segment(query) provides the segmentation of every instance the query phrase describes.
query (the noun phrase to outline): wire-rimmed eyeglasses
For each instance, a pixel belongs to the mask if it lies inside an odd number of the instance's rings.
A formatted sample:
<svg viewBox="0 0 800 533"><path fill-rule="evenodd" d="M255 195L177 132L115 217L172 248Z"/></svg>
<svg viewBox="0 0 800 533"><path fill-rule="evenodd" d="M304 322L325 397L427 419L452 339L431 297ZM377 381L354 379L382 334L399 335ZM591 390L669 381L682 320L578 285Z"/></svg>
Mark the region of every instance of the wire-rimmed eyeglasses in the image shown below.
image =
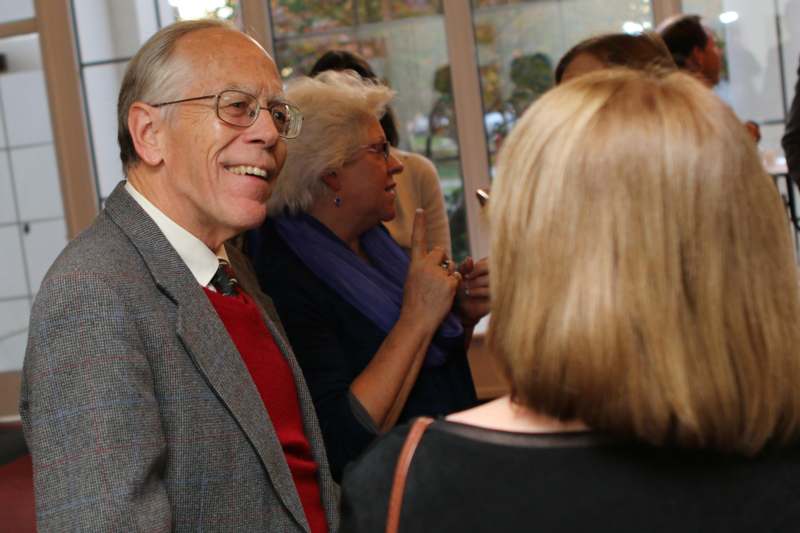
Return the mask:
<svg viewBox="0 0 800 533"><path fill-rule="evenodd" d="M241 91L230 89L214 95L208 95L165 102L151 105L157 107L199 100L215 98L216 113L219 119L230 125L238 127L248 127L256 121L262 108L256 97ZM286 139L291 139L297 137L301 130L303 116L299 109L285 102L275 101L267 104L266 108L280 136Z"/></svg>
<svg viewBox="0 0 800 533"><path fill-rule="evenodd" d="M366 150L375 153L379 154L383 157L385 161L388 161L390 155L390 151L391 145L386 141L382 141L377 143L363 145L358 147L359 150Z"/></svg>

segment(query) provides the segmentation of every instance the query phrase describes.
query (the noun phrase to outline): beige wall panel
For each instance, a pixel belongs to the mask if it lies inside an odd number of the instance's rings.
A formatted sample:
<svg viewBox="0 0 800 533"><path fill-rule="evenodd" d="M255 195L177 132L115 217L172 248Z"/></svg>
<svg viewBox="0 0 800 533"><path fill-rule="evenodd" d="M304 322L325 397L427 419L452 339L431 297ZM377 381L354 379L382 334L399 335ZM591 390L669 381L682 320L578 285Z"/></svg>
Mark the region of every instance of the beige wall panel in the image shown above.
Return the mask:
<svg viewBox="0 0 800 533"><path fill-rule="evenodd" d="M267 0L241 0L241 8L243 27L244 31L258 41L274 59L274 55L273 38L271 28L268 19L268 11Z"/></svg>
<svg viewBox="0 0 800 533"><path fill-rule="evenodd" d="M72 15L68 0L35 0L43 64L47 83L51 117L69 238L73 237L92 222L98 211L95 183L91 167L87 130L79 81L77 56L73 31Z"/></svg>
<svg viewBox="0 0 800 533"><path fill-rule="evenodd" d="M20 391L21 372L2 372L0 375L0 417L18 416L18 407Z"/></svg>

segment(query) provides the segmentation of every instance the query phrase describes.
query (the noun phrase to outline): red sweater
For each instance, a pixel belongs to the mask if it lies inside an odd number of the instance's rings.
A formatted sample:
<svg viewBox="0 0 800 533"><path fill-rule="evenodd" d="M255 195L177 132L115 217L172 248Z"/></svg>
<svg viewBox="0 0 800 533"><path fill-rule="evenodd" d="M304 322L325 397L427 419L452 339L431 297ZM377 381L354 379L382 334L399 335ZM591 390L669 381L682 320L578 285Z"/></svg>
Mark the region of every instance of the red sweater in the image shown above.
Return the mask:
<svg viewBox="0 0 800 533"><path fill-rule="evenodd" d="M205 288L207 295L237 348L258 390L283 449L285 457L292 475L312 533L324 533L328 531L325 513L322 506L318 476L318 466L312 457L310 445L304 431L293 373L265 324L259 309L251 297L240 291L237 296L225 296Z"/></svg>

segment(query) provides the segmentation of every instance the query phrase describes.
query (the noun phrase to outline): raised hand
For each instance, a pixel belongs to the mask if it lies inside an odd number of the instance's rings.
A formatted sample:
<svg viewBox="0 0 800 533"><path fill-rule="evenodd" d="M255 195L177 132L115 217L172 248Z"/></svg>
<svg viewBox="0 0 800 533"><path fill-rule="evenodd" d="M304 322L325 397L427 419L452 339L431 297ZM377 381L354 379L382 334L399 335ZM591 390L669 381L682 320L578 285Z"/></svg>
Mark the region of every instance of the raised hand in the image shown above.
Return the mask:
<svg viewBox="0 0 800 533"><path fill-rule="evenodd" d="M459 265L458 270L463 278L458 292L456 309L464 325L468 327L474 326L482 317L489 313L490 305L489 272L487 257L476 262L470 257L468 257Z"/></svg>
<svg viewBox="0 0 800 533"><path fill-rule="evenodd" d="M441 247L435 247L429 251L426 235L425 217L423 209L418 209L415 214L411 243L411 259L404 290L403 304L401 313L406 313L415 319L435 328L439 325L451 308L455 294L461 279L461 274L455 270L455 265L449 260Z"/></svg>

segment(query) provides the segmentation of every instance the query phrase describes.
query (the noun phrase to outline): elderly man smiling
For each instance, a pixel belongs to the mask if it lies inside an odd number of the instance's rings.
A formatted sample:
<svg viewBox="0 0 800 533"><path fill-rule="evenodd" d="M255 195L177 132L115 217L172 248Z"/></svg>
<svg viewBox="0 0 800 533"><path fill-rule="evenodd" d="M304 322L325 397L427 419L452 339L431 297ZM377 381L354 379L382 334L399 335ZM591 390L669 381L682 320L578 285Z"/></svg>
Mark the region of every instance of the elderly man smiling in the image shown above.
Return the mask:
<svg viewBox="0 0 800 533"><path fill-rule="evenodd" d="M336 495L310 397L271 303L259 290L246 262L225 241L264 220L268 196L285 159L284 139L299 134L301 112L281 99L281 83L274 62L251 38L220 22L197 21L174 24L155 34L130 62L120 93L118 110L121 157L127 180L116 187L95 223L68 246L49 271L33 307L20 410L34 465L37 517L39 530L155 531L188 530L321 532L336 529Z"/></svg>

